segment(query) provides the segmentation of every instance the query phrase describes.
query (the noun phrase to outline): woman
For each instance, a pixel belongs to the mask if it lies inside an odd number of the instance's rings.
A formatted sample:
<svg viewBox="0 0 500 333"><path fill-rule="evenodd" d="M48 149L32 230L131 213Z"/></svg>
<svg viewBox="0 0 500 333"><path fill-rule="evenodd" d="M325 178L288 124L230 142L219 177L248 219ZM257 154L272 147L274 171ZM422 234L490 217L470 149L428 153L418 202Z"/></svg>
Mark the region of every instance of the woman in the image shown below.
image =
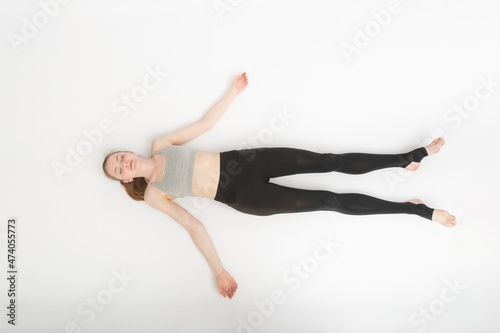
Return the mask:
<svg viewBox="0 0 500 333"><path fill-rule="evenodd" d="M248 83L247 76L243 73L235 78L231 87L220 101L204 115L201 120L177 132L154 138L151 147L152 157L144 158L129 151L112 152L104 158L103 171L110 179L119 180L133 200L143 200L153 207L168 214L187 229L194 241L209 263L216 277L217 287L222 296L232 298L238 286L234 279L223 267L212 242L203 224L171 200L188 195L213 199L245 213L262 216L277 214L328 210L355 215L404 213L417 215L449 227L456 225L456 218L446 211L427 207L421 200L415 199L405 202L391 202L361 194L351 193L339 194L324 190L308 190L291 188L268 182L271 178L302 173L321 173L334 171L352 174L360 174L387 167L403 167L408 170L415 171L424 157L438 153L444 142L444 138L437 138L427 146L418 148L406 153L397 154L331 153L318 153L306 150L283 147L257 148L227 151L219 153L194 150L181 145L197 137L211 128L222 115L236 96L244 90Z"/></svg>

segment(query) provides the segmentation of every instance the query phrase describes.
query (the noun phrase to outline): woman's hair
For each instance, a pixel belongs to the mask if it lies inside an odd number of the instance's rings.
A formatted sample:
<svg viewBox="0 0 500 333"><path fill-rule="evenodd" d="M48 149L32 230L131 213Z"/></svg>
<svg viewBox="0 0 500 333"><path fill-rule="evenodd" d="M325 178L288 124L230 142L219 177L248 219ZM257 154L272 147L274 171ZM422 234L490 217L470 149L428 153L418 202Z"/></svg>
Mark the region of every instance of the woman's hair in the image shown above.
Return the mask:
<svg viewBox="0 0 500 333"><path fill-rule="evenodd" d="M109 178L113 180L118 180L125 189L128 195L133 199L137 201L144 201L144 193L147 187L147 183L144 177L133 178L133 182L125 183L111 176L106 170L105 166L108 159L111 155L118 152L123 152L121 151L113 151L105 156L102 166L105 175Z"/></svg>

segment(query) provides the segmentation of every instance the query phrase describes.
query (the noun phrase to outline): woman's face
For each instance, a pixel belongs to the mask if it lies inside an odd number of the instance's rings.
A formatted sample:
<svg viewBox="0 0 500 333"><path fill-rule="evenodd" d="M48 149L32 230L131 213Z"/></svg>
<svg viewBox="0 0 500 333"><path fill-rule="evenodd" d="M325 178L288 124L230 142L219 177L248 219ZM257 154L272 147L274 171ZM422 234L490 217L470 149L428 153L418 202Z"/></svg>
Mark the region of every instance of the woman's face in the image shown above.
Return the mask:
<svg viewBox="0 0 500 333"><path fill-rule="evenodd" d="M121 152L115 153L110 156L107 161L107 172L113 177L120 180L130 180L137 176L137 166L138 156L130 151L125 152ZM128 181L124 181L125 184Z"/></svg>

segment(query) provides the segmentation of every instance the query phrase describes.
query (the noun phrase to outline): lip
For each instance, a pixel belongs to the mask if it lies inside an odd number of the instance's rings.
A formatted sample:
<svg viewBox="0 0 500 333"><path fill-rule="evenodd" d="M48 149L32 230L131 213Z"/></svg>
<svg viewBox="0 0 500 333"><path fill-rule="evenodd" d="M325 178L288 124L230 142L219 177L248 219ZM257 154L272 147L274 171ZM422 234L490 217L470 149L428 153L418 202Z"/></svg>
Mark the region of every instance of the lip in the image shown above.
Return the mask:
<svg viewBox="0 0 500 333"><path fill-rule="evenodd" d="M131 161L130 164L130 168L132 171L132 165L133 161Z"/></svg>

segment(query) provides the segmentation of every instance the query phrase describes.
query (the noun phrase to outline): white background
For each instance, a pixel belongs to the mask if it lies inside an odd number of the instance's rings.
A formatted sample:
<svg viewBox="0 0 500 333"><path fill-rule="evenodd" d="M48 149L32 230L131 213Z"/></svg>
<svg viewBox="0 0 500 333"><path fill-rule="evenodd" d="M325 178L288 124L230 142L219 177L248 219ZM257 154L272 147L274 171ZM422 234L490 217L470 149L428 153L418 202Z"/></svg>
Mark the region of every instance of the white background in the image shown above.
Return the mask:
<svg viewBox="0 0 500 333"><path fill-rule="evenodd" d="M1 332L312 332L498 332L500 227L498 215L498 161L500 86L499 7L497 1L402 1L389 23L348 61L341 49L342 43L354 44L358 31L376 22L370 13L387 9L389 1L233 1L231 8L220 15L213 4L229 2L195 1L72 1L59 7L58 12L25 43L13 47L8 34L21 35L24 24L43 9L37 1L2 2L0 40L1 225L0 243L3 277L6 273L6 218L17 217L18 308L17 327L6 324L7 280L0 282ZM100 168L106 152L122 148L148 157L152 138L176 131L200 119L226 92L236 75L246 71L250 83L211 130L185 145L195 149L216 152L240 148L287 146L321 152L401 153L423 146L440 135L447 140L440 153L426 158L414 174L391 168L357 176L338 173L293 175L272 180L278 184L308 189L323 189L341 193L361 193L400 203L418 197L430 207L444 209L457 217L459 225L451 230L421 217L406 214L355 216L326 211L261 217L244 214L213 200L190 197L175 199L206 226L224 266L240 285L232 301L217 292L214 273L185 230L168 216L128 197L119 184L106 178ZM141 83L149 68L158 67L170 75L122 120L112 105ZM115 125L82 161L58 179L53 164L66 164L67 147L74 149L86 139L82 133L96 128L105 117ZM340 244L295 290L282 277L295 265L311 259L320 237ZM490 77L497 85L472 111L456 112L453 108L473 99L482 79ZM106 292L116 273L124 270L133 278L118 294ZM113 295L91 319L76 312L81 307L91 312L88 299ZM266 136L277 111L295 115L285 127ZM284 302L263 314L255 304L268 304L273 289L282 291ZM450 292L445 280L466 287L456 295ZM64 330L69 322L75 322L79 330ZM426 319L419 311L428 308L432 319ZM439 299L443 293L455 300L445 303Z"/></svg>

